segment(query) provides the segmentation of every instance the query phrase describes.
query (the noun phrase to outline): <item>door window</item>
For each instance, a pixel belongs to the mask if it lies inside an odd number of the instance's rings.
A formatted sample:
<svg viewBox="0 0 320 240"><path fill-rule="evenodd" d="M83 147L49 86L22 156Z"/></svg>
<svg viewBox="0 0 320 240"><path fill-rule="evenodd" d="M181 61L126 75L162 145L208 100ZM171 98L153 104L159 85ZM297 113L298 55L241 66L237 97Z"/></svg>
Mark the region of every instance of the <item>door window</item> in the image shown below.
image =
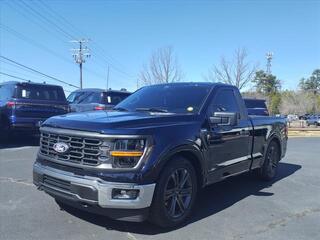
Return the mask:
<svg viewBox="0 0 320 240"><path fill-rule="evenodd" d="M211 111L211 113L216 112L232 112L239 113L240 111L238 104L235 97L234 93L232 89L221 89L223 90L219 90L214 98L213 103L210 109Z"/></svg>

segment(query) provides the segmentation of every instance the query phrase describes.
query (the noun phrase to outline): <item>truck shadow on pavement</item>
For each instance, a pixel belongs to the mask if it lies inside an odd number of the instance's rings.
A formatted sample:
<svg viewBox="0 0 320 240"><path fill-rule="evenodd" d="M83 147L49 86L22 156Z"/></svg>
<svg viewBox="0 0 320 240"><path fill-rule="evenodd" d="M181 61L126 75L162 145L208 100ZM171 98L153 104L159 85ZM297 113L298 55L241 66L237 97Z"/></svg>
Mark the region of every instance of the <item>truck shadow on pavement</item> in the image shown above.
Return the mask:
<svg viewBox="0 0 320 240"><path fill-rule="evenodd" d="M268 188L272 187L273 184L293 174L301 168L301 165L286 163L279 163L278 173L276 178L272 181L268 182L257 180L253 173L250 173L233 177L226 180L212 185L205 188L199 193L195 208L193 211L193 215L184 225L174 228L166 229L160 228L148 222L138 223L124 222L112 220L102 216L80 211L70 207L64 208L65 211L77 217L89 222L105 228L108 230L113 230L141 234L154 235L171 231L184 227L190 224L215 214L231 206L245 198L251 195L265 197L273 196L272 189L265 191Z"/></svg>
<svg viewBox="0 0 320 240"><path fill-rule="evenodd" d="M39 146L39 142L40 140L39 136L30 135L24 134L20 134L22 135L16 135L12 136L7 140L0 140L0 149L11 148L23 147L28 146Z"/></svg>

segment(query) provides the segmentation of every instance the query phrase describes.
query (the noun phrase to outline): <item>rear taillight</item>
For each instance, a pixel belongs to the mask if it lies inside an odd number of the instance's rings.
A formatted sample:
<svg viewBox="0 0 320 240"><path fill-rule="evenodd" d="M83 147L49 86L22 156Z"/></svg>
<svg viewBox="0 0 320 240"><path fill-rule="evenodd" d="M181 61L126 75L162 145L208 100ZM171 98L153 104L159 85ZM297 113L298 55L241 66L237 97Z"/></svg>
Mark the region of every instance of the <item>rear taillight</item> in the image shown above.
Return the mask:
<svg viewBox="0 0 320 240"><path fill-rule="evenodd" d="M106 109L105 106L95 106L94 110L105 110Z"/></svg>
<svg viewBox="0 0 320 240"><path fill-rule="evenodd" d="M6 106L9 108L13 108L14 107L16 103L11 101L7 102Z"/></svg>

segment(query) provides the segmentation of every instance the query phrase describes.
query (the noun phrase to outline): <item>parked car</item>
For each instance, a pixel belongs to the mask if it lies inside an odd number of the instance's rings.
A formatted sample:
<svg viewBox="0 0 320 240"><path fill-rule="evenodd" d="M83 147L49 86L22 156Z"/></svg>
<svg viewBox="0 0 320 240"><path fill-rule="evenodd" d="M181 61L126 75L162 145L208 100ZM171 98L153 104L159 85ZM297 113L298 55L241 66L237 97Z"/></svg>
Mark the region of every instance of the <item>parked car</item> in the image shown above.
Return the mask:
<svg viewBox="0 0 320 240"><path fill-rule="evenodd" d="M320 126L320 116L318 115L313 115L309 117L306 121L307 126L313 125L318 126Z"/></svg>
<svg viewBox="0 0 320 240"><path fill-rule="evenodd" d="M249 117L243 100L237 88L233 86L219 83L171 83L143 87L117 105L114 111L105 111L69 114L65 116L49 118L41 127L41 144L33 170L33 181L38 188L53 196L62 208L67 205L83 210L105 215L118 220L135 221L142 221L148 218L154 223L163 227L171 227L183 223L190 215L200 188L238 174L255 170L263 180L272 180L276 175L278 163L285 155L287 146L287 129L285 119L267 116Z"/></svg>
<svg viewBox="0 0 320 240"><path fill-rule="evenodd" d="M290 122L294 121L299 120L299 119L298 115L294 114L288 114L287 117L288 122Z"/></svg>
<svg viewBox="0 0 320 240"><path fill-rule="evenodd" d="M254 115L269 116L269 113L266 104L266 100L262 99L251 99L245 98L244 101L248 111L249 116L250 115Z"/></svg>
<svg viewBox="0 0 320 240"><path fill-rule="evenodd" d="M299 120L307 120L309 118L310 114L304 114L299 116Z"/></svg>
<svg viewBox="0 0 320 240"><path fill-rule="evenodd" d="M115 90L92 89L88 88L87 89L77 90L73 92L69 95L67 99L69 103L72 112L80 112L98 110L108 110L112 109L115 105L119 103L131 94L131 93L124 89L119 91Z"/></svg>
<svg viewBox="0 0 320 240"><path fill-rule="evenodd" d="M0 84L0 125L1 137L4 138L13 132L24 131L32 133L36 132L43 121L50 117L67 113L69 108L63 89L59 86L46 84L42 84L30 82L5 82Z"/></svg>

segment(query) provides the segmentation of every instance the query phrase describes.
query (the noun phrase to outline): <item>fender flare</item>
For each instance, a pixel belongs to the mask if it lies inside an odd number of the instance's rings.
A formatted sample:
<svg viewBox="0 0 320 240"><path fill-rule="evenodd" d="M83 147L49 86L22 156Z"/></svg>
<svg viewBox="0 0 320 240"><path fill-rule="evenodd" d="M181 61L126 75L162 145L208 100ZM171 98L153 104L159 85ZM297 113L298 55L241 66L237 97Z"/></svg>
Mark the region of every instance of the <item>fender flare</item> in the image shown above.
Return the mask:
<svg viewBox="0 0 320 240"><path fill-rule="evenodd" d="M175 155L180 154L187 158L191 160L191 162L194 166L197 173L198 180L200 184L200 186L204 186L206 182L207 174L207 166L205 158L202 152L198 146L194 144L180 144L182 145L175 146L166 151L160 156L158 161L157 162L154 167L160 169L159 173L157 177L158 178L164 168L172 158Z"/></svg>

